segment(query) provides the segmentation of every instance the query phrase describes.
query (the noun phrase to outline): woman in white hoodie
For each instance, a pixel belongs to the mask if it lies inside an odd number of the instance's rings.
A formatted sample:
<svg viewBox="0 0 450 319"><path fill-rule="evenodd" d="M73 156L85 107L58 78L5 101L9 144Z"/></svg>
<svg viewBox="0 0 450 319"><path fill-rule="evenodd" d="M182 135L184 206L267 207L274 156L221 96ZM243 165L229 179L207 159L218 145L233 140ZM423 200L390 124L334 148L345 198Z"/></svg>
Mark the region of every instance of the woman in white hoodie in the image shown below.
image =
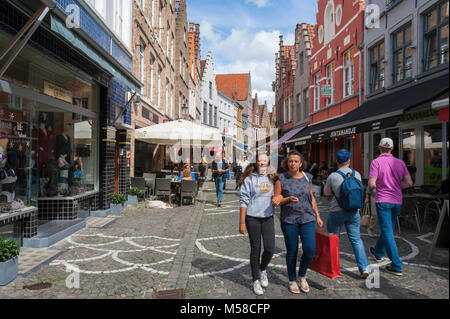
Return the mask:
<svg viewBox="0 0 450 319"><path fill-rule="evenodd" d="M268 279L266 269L273 255L275 247L275 236L273 214L274 210L271 202L274 190L274 184L276 181L276 174L268 174L267 170L269 165L269 157L265 154L259 156L256 164L249 164L246 169L239 183L240 191L240 221L239 232L244 235L248 232L251 247L250 258L250 263L252 274L254 293L261 296L264 292L262 288L268 286ZM264 251L261 259L261 238L263 239Z"/></svg>

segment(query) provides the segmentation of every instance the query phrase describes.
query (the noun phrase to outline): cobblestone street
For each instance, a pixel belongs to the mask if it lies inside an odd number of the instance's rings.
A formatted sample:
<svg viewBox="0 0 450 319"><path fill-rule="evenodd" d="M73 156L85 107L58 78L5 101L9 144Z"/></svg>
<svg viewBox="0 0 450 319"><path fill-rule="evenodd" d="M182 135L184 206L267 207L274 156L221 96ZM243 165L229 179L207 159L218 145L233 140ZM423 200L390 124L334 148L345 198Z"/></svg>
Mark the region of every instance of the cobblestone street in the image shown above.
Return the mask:
<svg viewBox="0 0 450 319"><path fill-rule="evenodd" d="M110 219L110 223L88 222L87 227L47 249L47 255L52 256L36 268L22 272L12 283L0 288L0 298L134 298L152 298L155 291L179 288L184 289L184 297L188 299L270 299L293 298L300 299L339 298L359 299L386 298L449 298L448 282L449 278L448 265L431 263L427 260L430 244L419 234L403 227L401 235L396 238L404 265L403 277L393 276L380 267L380 288L367 289L364 279L360 279L348 239L343 232L340 243L342 277L332 280L310 270L307 277L312 290L307 294L292 295L287 288L287 273L285 265L284 242L279 223L279 211L276 217L276 251L268 270L270 284L263 296L258 297L253 294L249 263L249 238L238 233L239 211L239 197L233 182L228 182L224 197L224 203L221 208L215 206L215 192L213 183L207 182L195 206L187 206L164 210L146 209L142 204L128 207L124 216ZM30 285L41 282L52 283L51 288L35 291L24 289L24 285ZM374 245L376 239L361 234L367 253L370 246ZM319 205L320 210L325 222L327 205ZM71 280L79 273L79 287ZM377 264L369 256L369 261L373 266L384 265L388 263Z"/></svg>

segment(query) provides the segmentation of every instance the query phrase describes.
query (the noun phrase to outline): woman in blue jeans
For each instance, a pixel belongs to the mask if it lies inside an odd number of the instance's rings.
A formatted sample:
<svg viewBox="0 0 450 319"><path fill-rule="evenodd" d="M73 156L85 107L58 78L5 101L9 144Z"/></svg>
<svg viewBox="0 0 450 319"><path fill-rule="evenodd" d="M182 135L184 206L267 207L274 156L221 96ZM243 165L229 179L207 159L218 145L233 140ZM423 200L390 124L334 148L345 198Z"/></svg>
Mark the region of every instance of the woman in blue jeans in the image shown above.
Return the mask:
<svg viewBox="0 0 450 319"><path fill-rule="evenodd" d="M286 262L288 271L289 283L289 290L296 295L300 292L297 284L296 271L296 267L298 248L298 237L300 236L302 243L302 247L303 253L300 261L299 274L300 290L305 293L309 292L309 286L306 280L306 274L315 254L315 234L316 222L319 227L323 227L323 222L320 217L316 201L312 191L312 175L302 172L305 165L302 155L296 151L289 153L283 164L284 168L288 171L278 175L279 180L276 183L272 203L275 207L281 205L281 227L284 235L287 252L286 253Z"/></svg>

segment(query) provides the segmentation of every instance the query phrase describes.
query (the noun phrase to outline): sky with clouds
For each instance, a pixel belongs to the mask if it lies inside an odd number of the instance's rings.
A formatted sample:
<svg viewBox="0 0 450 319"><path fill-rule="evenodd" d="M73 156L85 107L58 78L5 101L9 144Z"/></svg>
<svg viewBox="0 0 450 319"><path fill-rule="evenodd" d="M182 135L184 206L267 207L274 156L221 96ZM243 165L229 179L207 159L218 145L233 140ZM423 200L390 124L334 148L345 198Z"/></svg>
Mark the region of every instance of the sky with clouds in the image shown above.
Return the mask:
<svg viewBox="0 0 450 319"><path fill-rule="evenodd" d="M284 43L290 45L294 43L294 32L297 24L303 22L314 24L317 7L317 0L187 0L188 22L200 23L201 59L205 58L208 51L212 51L216 74L231 73L244 73L251 72L253 93L258 93L259 102L263 104L266 99L270 110L274 102L274 95L271 84L275 79L275 55L279 47L279 34L284 35Z"/></svg>

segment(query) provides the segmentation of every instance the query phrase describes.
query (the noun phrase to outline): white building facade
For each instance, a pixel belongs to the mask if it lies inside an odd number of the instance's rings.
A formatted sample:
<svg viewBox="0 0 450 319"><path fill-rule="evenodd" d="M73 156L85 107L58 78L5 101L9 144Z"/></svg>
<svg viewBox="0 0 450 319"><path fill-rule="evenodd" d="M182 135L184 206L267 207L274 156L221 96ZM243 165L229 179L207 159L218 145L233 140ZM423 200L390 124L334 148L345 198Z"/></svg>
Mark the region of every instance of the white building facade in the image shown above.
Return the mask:
<svg viewBox="0 0 450 319"><path fill-rule="evenodd" d="M206 125L214 127L219 128L219 115L219 99L217 90L216 85L214 67L211 51L207 53L206 62L201 81L201 98L202 102L201 113L202 123Z"/></svg>

